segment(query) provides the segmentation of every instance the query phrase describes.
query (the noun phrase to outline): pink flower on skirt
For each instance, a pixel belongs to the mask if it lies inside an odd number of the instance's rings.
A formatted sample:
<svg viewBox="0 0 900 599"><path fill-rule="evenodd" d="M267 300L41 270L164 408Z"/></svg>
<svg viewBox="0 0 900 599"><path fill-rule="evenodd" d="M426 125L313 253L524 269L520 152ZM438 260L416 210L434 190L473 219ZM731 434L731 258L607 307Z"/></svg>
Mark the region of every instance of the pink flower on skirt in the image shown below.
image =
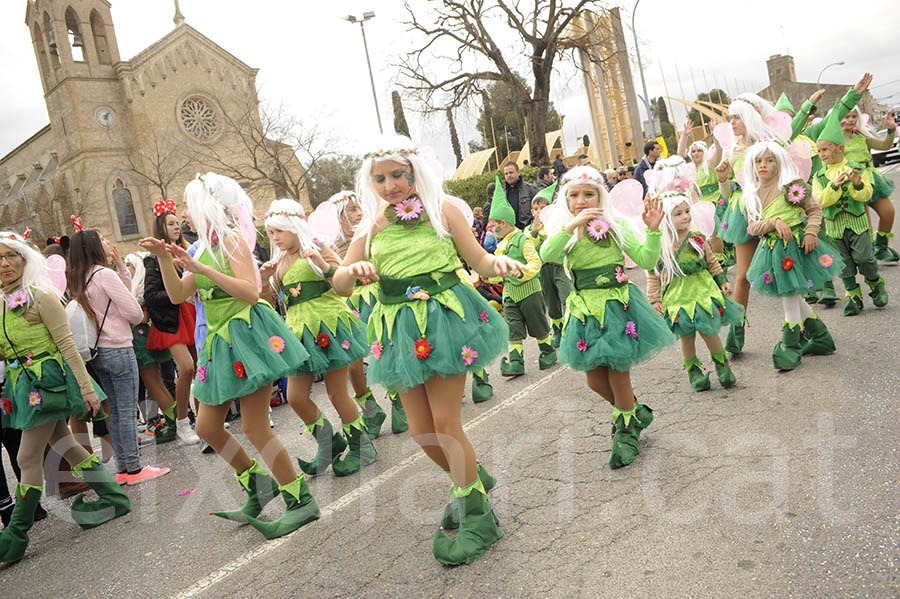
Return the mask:
<svg viewBox="0 0 900 599"><path fill-rule="evenodd" d="M371 345L371 352L373 356L376 360L380 360L383 350L383 346L380 342L376 340Z"/></svg>
<svg viewBox="0 0 900 599"><path fill-rule="evenodd" d="M580 351L585 352L587 348L587 344L585 339L580 339L576 344L576 346Z"/></svg>
<svg viewBox="0 0 900 599"><path fill-rule="evenodd" d="M207 373L207 366L198 366L196 370L196 377L198 381L202 383L206 381Z"/></svg>

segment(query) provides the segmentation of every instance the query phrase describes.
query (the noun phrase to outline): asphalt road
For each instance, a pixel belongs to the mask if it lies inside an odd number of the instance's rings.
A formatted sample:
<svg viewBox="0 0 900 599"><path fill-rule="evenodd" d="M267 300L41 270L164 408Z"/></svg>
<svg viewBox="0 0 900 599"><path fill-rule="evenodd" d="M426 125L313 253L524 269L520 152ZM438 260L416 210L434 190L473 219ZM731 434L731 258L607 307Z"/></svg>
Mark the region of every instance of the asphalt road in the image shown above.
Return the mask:
<svg viewBox="0 0 900 599"><path fill-rule="evenodd" d="M157 481L126 489L133 502L132 513L92 531L81 531L68 517L69 501L45 500L52 517L35 525L24 561L0 569L2 597L252 598L269 597L535 597L897 597L900 593L900 413L899 404L900 268L882 268L892 300L886 309L875 309L867 296L861 316L842 318L839 306L819 311L838 343L833 356L807 357L793 373L775 373L769 357L783 318L780 301L752 294L746 353L733 362L738 386L702 392L691 392L677 345L632 371L637 397L654 408L656 419L642 437L642 453L631 467L613 471L607 467L610 407L586 388L583 376L562 366L538 372L534 341L525 344L529 375L507 382L492 368L495 398L476 407L467 398L462 416L479 458L500 481L490 496L506 536L472 566L444 568L431 556L431 539L448 496L448 480L419 451L407 434L391 435L388 424L376 443L381 459L358 475L338 480L329 473L311 480L310 487L323 511L322 519L281 540L265 541L255 530L208 516L208 511L239 506L244 497L221 459L171 445L144 448L144 462L172 467L173 472ZM275 408L276 430L292 455L310 456L315 447L288 406ZM335 420L321 384L315 386L315 401ZM266 508L263 517L276 517L283 508L279 499ZM896 177L898 164L882 169Z"/></svg>

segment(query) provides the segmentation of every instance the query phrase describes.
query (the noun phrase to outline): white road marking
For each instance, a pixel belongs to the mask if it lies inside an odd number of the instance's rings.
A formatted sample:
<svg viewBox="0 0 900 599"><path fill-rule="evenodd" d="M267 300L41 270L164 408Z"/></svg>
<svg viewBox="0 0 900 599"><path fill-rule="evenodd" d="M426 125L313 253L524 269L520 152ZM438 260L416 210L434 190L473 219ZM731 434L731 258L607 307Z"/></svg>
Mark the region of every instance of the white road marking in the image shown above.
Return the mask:
<svg viewBox="0 0 900 599"><path fill-rule="evenodd" d="M250 550L201 579L184 591L172 596L172 599L188 599L210 589L253 561L277 549L296 535L300 534L305 530L302 528L286 536L262 544ZM426 457L423 452L416 452L374 479L335 500L321 511L322 520L351 504L359 498L371 492L397 474ZM562 366L472 419L464 425L464 430L468 431L519 401L563 372L569 372L570 368Z"/></svg>

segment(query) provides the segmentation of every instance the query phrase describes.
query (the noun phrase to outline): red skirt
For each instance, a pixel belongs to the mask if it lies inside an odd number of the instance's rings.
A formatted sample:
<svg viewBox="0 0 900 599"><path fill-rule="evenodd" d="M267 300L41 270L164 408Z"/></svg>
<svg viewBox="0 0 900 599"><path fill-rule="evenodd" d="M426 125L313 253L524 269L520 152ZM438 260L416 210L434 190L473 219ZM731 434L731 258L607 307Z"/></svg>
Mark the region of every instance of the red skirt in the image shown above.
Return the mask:
<svg viewBox="0 0 900 599"><path fill-rule="evenodd" d="M177 332L173 334L161 331L152 324L149 333L146 346L148 350L161 350L168 349L174 345L181 344L188 346L192 346L195 344L194 335L196 323L196 310L194 305L189 302L184 302L179 305L179 320Z"/></svg>

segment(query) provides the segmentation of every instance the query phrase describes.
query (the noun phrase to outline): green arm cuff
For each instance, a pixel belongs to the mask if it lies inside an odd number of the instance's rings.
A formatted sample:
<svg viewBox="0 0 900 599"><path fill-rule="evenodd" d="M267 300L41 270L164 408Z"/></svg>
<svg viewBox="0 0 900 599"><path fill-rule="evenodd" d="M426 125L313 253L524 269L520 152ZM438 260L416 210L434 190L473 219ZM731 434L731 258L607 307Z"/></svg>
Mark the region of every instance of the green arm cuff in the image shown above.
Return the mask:
<svg viewBox="0 0 900 599"><path fill-rule="evenodd" d="M720 273L714 276L714 280L719 287L722 287L724 284L728 282L727 276L723 273Z"/></svg>

